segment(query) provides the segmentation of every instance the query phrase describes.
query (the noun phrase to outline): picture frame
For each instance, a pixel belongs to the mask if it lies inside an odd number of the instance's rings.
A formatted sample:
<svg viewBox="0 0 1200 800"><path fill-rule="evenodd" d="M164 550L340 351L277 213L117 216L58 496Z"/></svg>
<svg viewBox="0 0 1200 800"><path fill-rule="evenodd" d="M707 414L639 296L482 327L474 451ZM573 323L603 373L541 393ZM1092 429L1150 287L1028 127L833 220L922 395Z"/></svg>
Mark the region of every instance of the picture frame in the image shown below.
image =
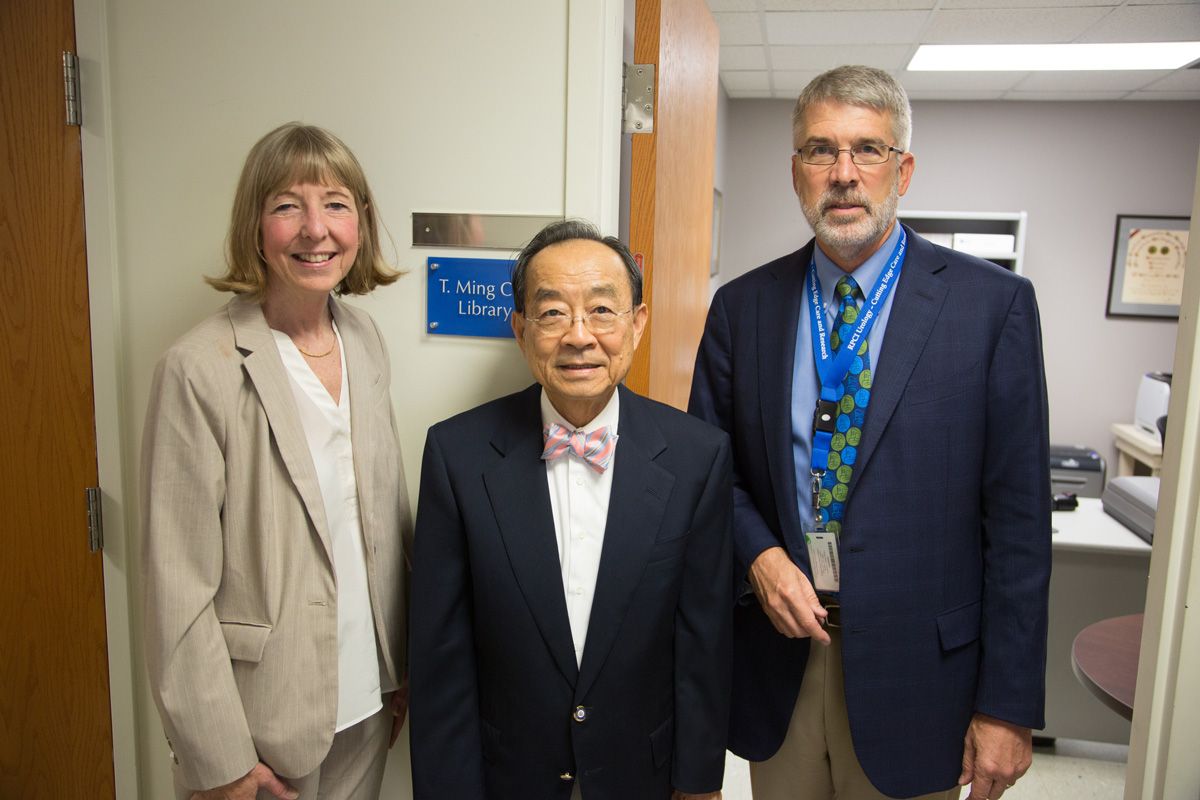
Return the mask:
<svg viewBox="0 0 1200 800"><path fill-rule="evenodd" d="M1186 255L1190 217L1137 215L1117 215L1106 312L1106 317L1128 317L1178 320Z"/></svg>

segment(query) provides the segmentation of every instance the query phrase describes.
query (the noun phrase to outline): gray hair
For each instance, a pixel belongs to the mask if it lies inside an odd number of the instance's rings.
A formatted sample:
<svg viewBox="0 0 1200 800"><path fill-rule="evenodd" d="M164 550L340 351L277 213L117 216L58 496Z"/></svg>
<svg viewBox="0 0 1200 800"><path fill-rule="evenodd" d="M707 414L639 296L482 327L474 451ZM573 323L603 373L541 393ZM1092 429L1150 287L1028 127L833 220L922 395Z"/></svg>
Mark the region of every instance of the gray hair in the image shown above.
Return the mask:
<svg viewBox="0 0 1200 800"><path fill-rule="evenodd" d="M570 240L581 240L594 241L607 246L619 256L626 270L630 284L633 308L637 308L642 303L643 279L641 270L627 247L618 238L611 236L602 236L596 227L587 221L576 219L564 219L549 224L531 239L519 253L513 267L511 278L515 312L524 313L528 268L535 256L549 246Z"/></svg>
<svg viewBox="0 0 1200 800"><path fill-rule="evenodd" d="M912 123L910 103L903 87L886 71L862 65L843 65L825 72L813 79L802 91L797 100L793 114L793 137L799 136L806 112L810 106L823 102L833 102L870 108L890 115L897 148L907 151L910 145Z"/></svg>

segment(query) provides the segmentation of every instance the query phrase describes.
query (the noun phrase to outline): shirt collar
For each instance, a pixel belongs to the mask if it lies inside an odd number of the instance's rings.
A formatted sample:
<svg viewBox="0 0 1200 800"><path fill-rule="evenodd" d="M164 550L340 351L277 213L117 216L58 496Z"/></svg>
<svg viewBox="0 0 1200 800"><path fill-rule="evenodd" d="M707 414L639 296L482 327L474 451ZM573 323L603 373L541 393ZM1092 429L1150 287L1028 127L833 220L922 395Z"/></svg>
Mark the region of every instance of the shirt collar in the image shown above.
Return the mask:
<svg viewBox="0 0 1200 800"><path fill-rule="evenodd" d="M851 273L865 297L877 281L898 241L901 233L901 226L898 219L891 233L881 246ZM814 258L827 314L835 313L839 302L834 291L837 281L847 273L831 261L827 255L814 242Z"/></svg>
<svg viewBox="0 0 1200 800"><path fill-rule="evenodd" d="M588 433L602 427L607 427L611 433L617 433L617 427L619 419L619 391L614 389L609 401L596 417L578 429L561 415L553 405L543 387L540 397L541 414L543 425L554 423L572 431L579 430Z"/></svg>

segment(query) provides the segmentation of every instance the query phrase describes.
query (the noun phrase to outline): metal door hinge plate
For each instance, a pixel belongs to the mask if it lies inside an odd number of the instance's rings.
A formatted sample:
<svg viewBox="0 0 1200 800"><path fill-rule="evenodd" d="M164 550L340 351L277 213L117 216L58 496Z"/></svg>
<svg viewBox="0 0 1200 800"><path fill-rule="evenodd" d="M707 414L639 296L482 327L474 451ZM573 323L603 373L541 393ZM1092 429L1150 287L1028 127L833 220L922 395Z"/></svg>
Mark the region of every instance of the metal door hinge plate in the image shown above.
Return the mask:
<svg viewBox="0 0 1200 800"><path fill-rule="evenodd" d="M623 106L623 133L652 133L654 129L655 64L626 64L624 66L624 75L622 96Z"/></svg>
<svg viewBox="0 0 1200 800"><path fill-rule="evenodd" d="M62 56L66 118L66 125L71 126L81 126L80 88L79 79L79 59L73 52L64 51Z"/></svg>
<svg viewBox="0 0 1200 800"><path fill-rule="evenodd" d="M99 487L89 487L85 489L89 551L93 553L101 551L104 543L102 513L102 496Z"/></svg>

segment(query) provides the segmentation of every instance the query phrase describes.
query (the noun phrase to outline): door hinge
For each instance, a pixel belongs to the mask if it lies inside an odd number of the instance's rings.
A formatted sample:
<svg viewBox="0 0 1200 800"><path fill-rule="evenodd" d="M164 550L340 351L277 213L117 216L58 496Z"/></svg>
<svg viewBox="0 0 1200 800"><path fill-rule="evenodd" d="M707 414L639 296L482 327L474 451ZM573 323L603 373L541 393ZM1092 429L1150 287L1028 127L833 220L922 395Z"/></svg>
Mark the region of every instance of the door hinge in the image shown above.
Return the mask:
<svg viewBox="0 0 1200 800"><path fill-rule="evenodd" d="M101 551L104 545L102 511L102 495L99 487L89 487L85 489L89 551L93 553Z"/></svg>
<svg viewBox="0 0 1200 800"><path fill-rule="evenodd" d="M631 64L625 63L624 68L622 96L623 112L622 118L623 126L623 133L652 133L654 128L655 64Z"/></svg>
<svg viewBox="0 0 1200 800"><path fill-rule="evenodd" d="M80 88L79 79L79 59L73 52L63 50L63 70L66 118L66 124L70 126L81 126Z"/></svg>

